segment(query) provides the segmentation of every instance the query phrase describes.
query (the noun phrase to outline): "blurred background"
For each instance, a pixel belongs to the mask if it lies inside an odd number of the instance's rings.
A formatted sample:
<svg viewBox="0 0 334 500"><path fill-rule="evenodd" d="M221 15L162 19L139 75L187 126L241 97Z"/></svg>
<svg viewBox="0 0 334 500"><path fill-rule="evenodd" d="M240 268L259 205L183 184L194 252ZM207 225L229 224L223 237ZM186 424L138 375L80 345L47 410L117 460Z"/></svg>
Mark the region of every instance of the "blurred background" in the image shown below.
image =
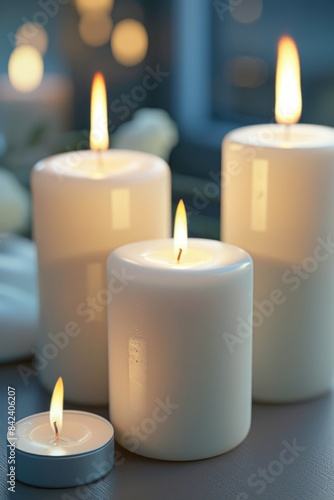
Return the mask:
<svg viewBox="0 0 334 500"><path fill-rule="evenodd" d="M282 34L290 34L295 40L300 51L303 100L302 122L334 125L334 4L329 0L223 0L16 0L12 2L1 0L0 32L1 36L0 65L0 167L14 176L28 197L31 167L40 159L58 152L88 148L91 82L95 71L101 71L106 79L108 94L109 129L112 148L119 145L119 130L142 108L163 109L168 115L141 115L146 124L144 141L150 149L150 129L158 130L162 140L178 129L179 140L168 158L173 174L173 203L184 197L188 211L190 235L219 239L219 187L221 144L223 136L235 126L274 121L274 89L277 41ZM8 178L0 174L0 233L6 233L6 221L12 209L8 197ZM32 233L28 218L16 231L28 236ZM169 114L173 122L165 121Z"/></svg>

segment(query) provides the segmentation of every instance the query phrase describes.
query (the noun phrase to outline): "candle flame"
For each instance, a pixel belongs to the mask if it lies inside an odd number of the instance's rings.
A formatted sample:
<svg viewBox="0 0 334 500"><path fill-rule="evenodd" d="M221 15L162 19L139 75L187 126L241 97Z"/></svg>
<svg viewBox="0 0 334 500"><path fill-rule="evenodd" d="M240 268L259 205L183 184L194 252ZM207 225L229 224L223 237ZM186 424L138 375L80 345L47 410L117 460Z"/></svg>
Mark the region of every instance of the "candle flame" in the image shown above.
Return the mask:
<svg viewBox="0 0 334 500"><path fill-rule="evenodd" d="M63 406L64 390L63 381L61 377L59 377L55 385L52 396L51 400L50 409L50 423L53 433L55 433L55 429L57 429L57 432L60 433L62 427L63 415Z"/></svg>
<svg viewBox="0 0 334 500"><path fill-rule="evenodd" d="M187 249L188 235L187 220L187 216L185 206L183 200L181 199L178 204L175 217L174 230L174 250L177 260L178 263L182 257L186 254Z"/></svg>
<svg viewBox="0 0 334 500"><path fill-rule="evenodd" d="M288 124L297 123L300 119L302 108L302 103L300 71L300 66L298 50L296 45L292 38L288 36L282 36L279 42L276 75L276 92L275 115L277 123Z"/></svg>
<svg viewBox="0 0 334 500"><path fill-rule="evenodd" d="M91 101L91 118L90 141L90 148L93 150L104 150L108 148L109 144L108 126L107 105L106 87L103 75L100 73L96 73L93 79Z"/></svg>

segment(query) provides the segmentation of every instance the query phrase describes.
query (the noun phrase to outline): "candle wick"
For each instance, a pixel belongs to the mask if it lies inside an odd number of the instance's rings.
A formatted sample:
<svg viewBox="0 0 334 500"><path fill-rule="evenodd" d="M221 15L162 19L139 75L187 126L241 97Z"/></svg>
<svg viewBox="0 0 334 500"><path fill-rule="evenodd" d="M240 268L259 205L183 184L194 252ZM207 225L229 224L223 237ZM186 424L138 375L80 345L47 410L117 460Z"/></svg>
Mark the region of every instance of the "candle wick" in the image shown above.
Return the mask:
<svg viewBox="0 0 334 500"><path fill-rule="evenodd" d="M179 248L179 250L177 258L177 263L181 262L180 261L181 256L182 252L182 248Z"/></svg>
<svg viewBox="0 0 334 500"><path fill-rule="evenodd" d="M284 124L284 140L288 142L290 139L290 124Z"/></svg>
<svg viewBox="0 0 334 500"><path fill-rule="evenodd" d="M102 149L98 149L97 152L98 165L101 170L103 170L104 165L103 162Z"/></svg>
<svg viewBox="0 0 334 500"><path fill-rule="evenodd" d="M55 441L58 442L59 440L59 433L58 428L56 420L53 424L54 424L55 432Z"/></svg>

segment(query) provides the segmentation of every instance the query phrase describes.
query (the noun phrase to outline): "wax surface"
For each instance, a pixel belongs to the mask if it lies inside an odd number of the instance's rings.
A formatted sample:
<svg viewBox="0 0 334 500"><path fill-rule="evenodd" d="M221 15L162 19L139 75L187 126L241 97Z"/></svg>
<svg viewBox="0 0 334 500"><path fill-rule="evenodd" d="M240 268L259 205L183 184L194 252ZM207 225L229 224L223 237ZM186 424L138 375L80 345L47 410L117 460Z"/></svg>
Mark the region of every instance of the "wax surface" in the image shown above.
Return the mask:
<svg viewBox="0 0 334 500"><path fill-rule="evenodd" d="M184 271L189 276L189 268L192 272L213 273L227 273L240 266L241 261L245 258L245 253L242 249L227 245L222 246L219 242L214 240L194 239L189 239L187 250L181 254L178 262L174 249L174 241L172 239L158 241L154 240L149 240L144 243L141 242L135 243L121 250L122 257L130 265L137 267L141 267L148 273L151 269L154 272L173 272L174 277Z"/></svg>
<svg viewBox="0 0 334 500"><path fill-rule="evenodd" d="M112 178L114 182L124 182L124 178L130 184L153 178L161 174L161 165L164 164L163 160L148 154L122 150L90 151L76 151L69 153L51 157L46 161L43 160L36 165L36 171L42 171L46 174L52 176L57 175L60 179L62 175L68 180L69 178L86 180L87 181L94 179Z"/></svg>
<svg viewBox="0 0 334 500"><path fill-rule="evenodd" d="M334 130L329 127L316 125L304 124L283 125L279 124L267 124L238 128L227 134L230 142L229 147L231 151L240 151L244 145L249 145L259 147L268 148L272 147L277 148L296 149L308 149L332 147L334 140Z"/></svg>
<svg viewBox="0 0 334 500"><path fill-rule="evenodd" d="M113 429L110 423L100 416L90 413L78 411L72 411L66 410L64 413L63 426L60 435L60 439L56 443L49 421L49 412L40 413L25 418L17 422L15 431L16 443L16 447L22 451L39 455L61 456L70 455L76 455L89 452L97 449L104 445L112 439L113 435Z"/></svg>

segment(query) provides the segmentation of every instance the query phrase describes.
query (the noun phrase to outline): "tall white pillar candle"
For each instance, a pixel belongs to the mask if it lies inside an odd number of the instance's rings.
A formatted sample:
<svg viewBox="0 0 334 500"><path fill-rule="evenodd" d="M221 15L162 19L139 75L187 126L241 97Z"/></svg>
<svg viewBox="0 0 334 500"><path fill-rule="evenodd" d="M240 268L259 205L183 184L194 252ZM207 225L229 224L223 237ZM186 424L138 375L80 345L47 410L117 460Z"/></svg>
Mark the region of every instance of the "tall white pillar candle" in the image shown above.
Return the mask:
<svg viewBox="0 0 334 500"><path fill-rule="evenodd" d="M108 280L112 288L114 273L124 269L128 279L128 286L112 300L109 306L109 369L110 415L119 443L130 451L152 458L171 460L192 460L210 457L226 452L239 444L248 435L251 419L251 327L238 351L232 348L231 337L237 326L239 317L252 317L252 261L248 254L240 249L214 240L190 239L187 253L177 262L173 249L173 239L164 239L129 244L113 251L108 258Z"/></svg>
<svg viewBox="0 0 334 500"><path fill-rule="evenodd" d="M298 50L293 40L285 35L279 41L276 80L276 99L275 114L278 124L245 127L228 134L223 143L222 236L225 242L242 245L252 254L255 268L254 299L254 336L253 391L254 398L261 401L278 402L298 401L318 395L332 387L334 376L334 333L331 302L334 291L333 239L334 235L334 129L322 126L294 124L299 120L302 104Z"/></svg>
<svg viewBox="0 0 334 500"><path fill-rule="evenodd" d="M64 154L48 158L37 164L32 175L32 186L34 206L34 235L38 250L41 321L38 345L35 352L35 364L43 384L51 391L55 380L61 372L66 385L68 399L75 402L94 404L106 404L108 400L107 347L107 305L111 298L106 291L106 259L111 250L128 242L170 236L170 172L167 164L161 159L152 155L131 151L107 150L102 152L90 151ZM115 290L119 291L128 284L121 269L115 276Z"/></svg>
<svg viewBox="0 0 334 500"><path fill-rule="evenodd" d="M332 302L334 291L334 128L309 125L290 125L287 138L285 126L272 124L247 127L233 131L225 137L223 144L222 207L222 239L226 242L241 246L251 254L254 261L254 296L253 395L256 400L272 402L287 402L305 399L322 393L331 387L334 379L334 331Z"/></svg>

